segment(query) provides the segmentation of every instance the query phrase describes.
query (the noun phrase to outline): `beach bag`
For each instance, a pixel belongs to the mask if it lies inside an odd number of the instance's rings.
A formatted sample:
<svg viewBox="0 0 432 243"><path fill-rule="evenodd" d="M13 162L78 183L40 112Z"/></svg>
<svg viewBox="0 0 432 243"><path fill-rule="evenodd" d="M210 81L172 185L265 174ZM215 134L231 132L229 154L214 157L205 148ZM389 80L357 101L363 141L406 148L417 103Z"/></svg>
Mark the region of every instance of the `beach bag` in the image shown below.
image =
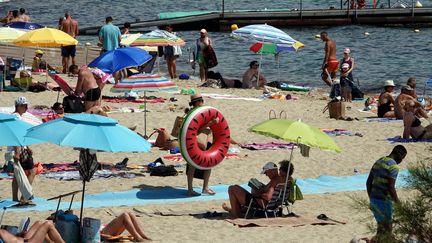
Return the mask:
<svg viewBox="0 0 432 243"><path fill-rule="evenodd" d="M179 79L186 80L188 80L190 78L188 74L184 73L183 73L179 75Z"/></svg>
<svg viewBox="0 0 432 243"><path fill-rule="evenodd" d="M177 116L174 123L171 133L171 136L176 137L178 137L181 126L184 120L184 117L182 116Z"/></svg>
<svg viewBox="0 0 432 243"><path fill-rule="evenodd" d="M364 98L364 94L355 84L352 88L351 95L352 93L352 99Z"/></svg>
<svg viewBox="0 0 432 243"><path fill-rule="evenodd" d="M182 55L182 51L180 46L173 46L173 53L175 56L179 56Z"/></svg>
<svg viewBox="0 0 432 243"><path fill-rule="evenodd" d="M87 217L83 219L82 232L81 242L84 243L97 243L101 242L100 231L101 222L99 219L89 218L88 219Z"/></svg>
<svg viewBox="0 0 432 243"><path fill-rule="evenodd" d="M19 161L23 170L32 170L34 167L34 161L32 156L32 152L30 149L22 147L21 149L20 158L19 156Z"/></svg>
<svg viewBox="0 0 432 243"><path fill-rule="evenodd" d="M84 112L84 105L80 98L78 96L74 95L70 95L63 98L63 102L64 112L69 113L80 113Z"/></svg>
<svg viewBox="0 0 432 243"><path fill-rule="evenodd" d="M207 68L212 68L218 65L218 63L216 55L214 49L210 46L206 46L208 47L204 48L203 52L205 63Z"/></svg>
<svg viewBox="0 0 432 243"><path fill-rule="evenodd" d="M159 165L161 166L154 167L150 169L150 176L159 176L163 177L168 176L176 176L178 175L178 171L175 169L173 165L164 166L166 165Z"/></svg>
<svg viewBox="0 0 432 243"><path fill-rule="evenodd" d="M288 202L292 204L297 200L303 200L303 195L300 189L296 183L296 179L293 183L290 183L290 187L289 192L290 192L288 196Z"/></svg>
<svg viewBox="0 0 432 243"><path fill-rule="evenodd" d="M65 213L61 210L57 212L57 217L55 223L55 227L61 236L63 240L67 243L74 243L79 242L80 228L80 224L79 219L76 215L69 213Z"/></svg>
<svg viewBox="0 0 432 243"><path fill-rule="evenodd" d="M341 101L332 101L330 102L329 102L325 108L324 107L323 114L328 108L330 118L339 119L345 117L345 103Z"/></svg>

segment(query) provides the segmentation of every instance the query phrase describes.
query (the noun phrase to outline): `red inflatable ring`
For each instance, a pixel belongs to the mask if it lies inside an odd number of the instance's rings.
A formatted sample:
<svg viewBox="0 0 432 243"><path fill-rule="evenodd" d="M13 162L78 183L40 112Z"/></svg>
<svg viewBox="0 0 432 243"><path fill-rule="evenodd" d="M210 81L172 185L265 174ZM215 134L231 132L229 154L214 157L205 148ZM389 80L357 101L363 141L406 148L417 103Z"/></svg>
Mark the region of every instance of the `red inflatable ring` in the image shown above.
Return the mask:
<svg viewBox="0 0 432 243"><path fill-rule="evenodd" d="M230 132L227 120L223 116L220 111L215 108L208 106L203 106L192 109L185 118L179 133L180 150L183 157L189 164L198 169L205 170L211 169L223 161L228 151L230 143ZM197 140L198 130L204 127L210 120L218 118L219 122L211 126L210 127L213 137L213 142L211 147L207 150L203 150L199 148Z"/></svg>

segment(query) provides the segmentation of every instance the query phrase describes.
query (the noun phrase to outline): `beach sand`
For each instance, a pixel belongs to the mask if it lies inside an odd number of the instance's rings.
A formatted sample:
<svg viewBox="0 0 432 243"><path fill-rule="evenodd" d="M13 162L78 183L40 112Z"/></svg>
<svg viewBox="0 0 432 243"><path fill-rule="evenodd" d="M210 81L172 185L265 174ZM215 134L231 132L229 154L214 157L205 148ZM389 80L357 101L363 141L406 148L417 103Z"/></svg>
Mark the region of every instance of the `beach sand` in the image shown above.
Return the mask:
<svg viewBox="0 0 432 243"><path fill-rule="evenodd" d="M278 113L285 110L288 119L300 119L304 122L321 128L334 129L345 129L363 136L338 136L333 138L343 151L338 154L312 148L308 158L302 157L298 149L294 150L295 178L315 178L321 175L343 176L354 175L355 169L362 173L368 173L373 163L382 156L389 154L394 145L387 142L384 138L402 135L403 126L402 122L379 123L362 121L366 117L376 116L371 113L361 113L356 110L363 108L363 102L355 102L348 104L347 116L360 119L352 121L330 119L327 112L322 112L328 101L324 92L315 89L309 93L283 92L298 96L299 100L265 100L260 102L240 100L222 100L205 98L205 104L218 108L229 121L232 137L239 142L244 143L275 141L273 139L249 132L248 128L268 118L268 113L272 109ZM140 220L149 236L157 242L196 242L200 241L225 242L234 242L244 240L251 240L255 242L349 242L353 236L372 235L366 226L371 220L371 215L368 211L362 212L352 209L353 201L350 196L366 197L366 191L306 195L303 201L296 202L293 209L296 214L311 217L324 213L330 217L347 223L343 225L312 226L258 227L240 228L219 218L209 219L186 215L182 216L162 216L141 214ZM276 162L289 158L289 150L267 151L253 151L241 149L239 154L243 157L223 161L219 166L212 170L210 185L246 183L252 176L266 182L265 176L259 175L261 167L268 161ZM119 213L135 209L145 212L161 211L192 212L196 214L215 211L222 212L221 205L223 201L215 201L123 207L85 209L84 216L101 219L105 224L114 217L109 212ZM154 187L173 186L186 187L186 177L184 173L174 177L152 177L148 175L130 179L98 179L87 183L87 195L107 191L125 191L141 186ZM154 129L163 127L171 130L176 116L183 115L183 110L188 106L189 96L160 93L147 94L166 98L175 97L179 101L154 104L148 104L147 135ZM35 160L44 163L57 163L72 162L78 159L78 152L70 148L48 144L32 145ZM36 196L46 198L82 188L81 181L58 181L37 176L33 187ZM170 153L153 147L150 153L98 153L98 159L102 162L116 163L128 156L130 165L138 164L144 165ZM30 102L30 106L37 105L51 106L56 100L57 92L30 93L12 92L2 92L0 96L0 106L12 106L15 99L20 96L26 96ZM234 94L239 96L258 98L263 92L259 90L224 89L201 88L198 81L176 81L179 87L194 88L202 93ZM406 159L401 165L402 169L430 154L429 146L426 142L405 144L409 152ZM127 126L137 125L137 131L142 132L144 128L143 113L109 113L110 117L119 120L120 124ZM6 212L2 224L17 225L23 216L30 216L32 221L44 219L56 209L49 212ZM11 197L11 180L0 180L0 200ZM104 103L103 105L138 108L140 104L130 103ZM104 89L104 95L118 95L109 92L109 86ZM195 180L194 185L200 189L202 181ZM174 103L178 105L174 112L168 110ZM184 162L165 161L171 164L184 164ZM400 192L400 197L404 198L405 193ZM0 154L3 159L4 149ZM60 100L65 96L61 93Z"/></svg>

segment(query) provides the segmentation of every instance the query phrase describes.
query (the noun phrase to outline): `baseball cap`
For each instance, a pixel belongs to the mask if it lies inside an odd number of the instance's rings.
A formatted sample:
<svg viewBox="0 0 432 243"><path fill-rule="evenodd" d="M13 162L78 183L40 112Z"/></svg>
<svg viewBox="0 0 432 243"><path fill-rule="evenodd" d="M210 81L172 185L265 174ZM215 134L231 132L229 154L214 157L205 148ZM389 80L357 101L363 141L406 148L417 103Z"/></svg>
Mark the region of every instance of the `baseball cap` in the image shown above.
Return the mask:
<svg viewBox="0 0 432 243"><path fill-rule="evenodd" d="M16 99L15 102L15 106L21 105L25 105L29 103L28 102L26 98L27 97L20 97Z"/></svg>
<svg viewBox="0 0 432 243"><path fill-rule="evenodd" d="M413 88L409 87L411 86L405 85L403 87L402 85L402 90L413 91Z"/></svg>
<svg viewBox="0 0 432 243"><path fill-rule="evenodd" d="M200 33L207 33L206 29L202 29L201 28Z"/></svg>
<svg viewBox="0 0 432 243"><path fill-rule="evenodd" d="M343 53L345 53L349 54L350 53L350 49L348 48L344 48Z"/></svg>
<svg viewBox="0 0 432 243"><path fill-rule="evenodd" d="M390 86L395 87L394 81L392 80L386 80L384 83L384 87Z"/></svg>
<svg viewBox="0 0 432 243"><path fill-rule="evenodd" d="M41 50L36 50L35 53L38 54L43 54L45 53Z"/></svg>
<svg viewBox="0 0 432 243"><path fill-rule="evenodd" d="M344 63L343 65L342 63L342 69L345 68L349 68L349 64L348 63Z"/></svg>
<svg viewBox="0 0 432 243"><path fill-rule="evenodd" d="M271 162L268 162L263 166L261 174L265 174L266 171L273 169L277 169L277 165L275 163Z"/></svg>

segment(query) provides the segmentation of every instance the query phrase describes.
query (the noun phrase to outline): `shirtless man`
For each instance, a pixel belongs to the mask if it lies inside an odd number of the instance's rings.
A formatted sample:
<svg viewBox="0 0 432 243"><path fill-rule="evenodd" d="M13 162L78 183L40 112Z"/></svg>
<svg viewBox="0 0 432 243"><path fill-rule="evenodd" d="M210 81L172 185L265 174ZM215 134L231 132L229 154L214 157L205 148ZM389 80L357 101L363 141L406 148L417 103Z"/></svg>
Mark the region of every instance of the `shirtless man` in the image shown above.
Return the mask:
<svg viewBox="0 0 432 243"><path fill-rule="evenodd" d="M75 89L75 93L78 94L84 93L84 101L85 111L87 111L92 107L100 105L101 91L93 74L87 67L82 67L80 68L76 65L71 65L69 68L69 72L73 74L78 74L78 79L77 84Z"/></svg>
<svg viewBox="0 0 432 243"><path fill-rule="evenodd" d="M413 97L414 93L414 90L409 86L407 85L402 87L400 95L395 99L394 108L395 117L398 119L402 119L405 111L404 108L405 102L409 101L413 101L416 105L420 106L420 103ZM416 115L428 119L428 115L424 109L420 107L420 108L416 110Z"/></svg>
<svg viewBox="0 0 432 243"><path fill-rule="evenodd" d="M321 77L322 75L322 79L328 86L332 86L332 85L336 80L336 76L339 65L338 58L337 60L336 53L336 43L329 37L327 32L321 32L320 35L321 40L326 43L325 44L325 55L322 66L322 72ZM331 82L329 79L328 74L331 78Z"/></svg>
<svg viewBox="0 0 432 243"><path fill-rule="evenodd" d="M416 77L414 76L410 77L409 77L407 81L407 85L411 87L413 90L413 98L417 98L416 91L415 92L416 86Z"/></svg>
<svg viewBox="0 0 432 243"><path fill-rule="evenodd" d="M12 13L12 18L8 21L11 22L22 22L21 16L19 15L19 11L17 10L13 10Z"/></svg>
<svg viewBox="0 0 432 243"><path fill-rule="evenodd" d="M20 8L20 11L19 9L21 20L24 22L30 22L30 18L26 13L25 9L24 8Z"/></svg>
<svg viewBox="0 0 432 243"><path fill-rule="evenodd" d="M244 73L242 81L242 88L248 89L253 88L264 87L264 86L267 82L267 81L263 75L259 74L259 82L258 80L258 76L259 70L258 72L259 67L259 63L256 61L251 61L249 65L250 68Z"/></svg>
<svg viewBox="0 0 432 243"><path fill-rule="evenodd" d="M71 14L67 13L65 13L65 18L62 22L60 30L68 34L72 37L75 38L78 34L78 22L72 18ZM69 46L64 46L61 48L62 62L63 68L63 72L65 75L67 71L67 67L69 66L69 58L71 57L72 61L72 65L75 65L75 63L76 45L73 45Z"/></svg>

